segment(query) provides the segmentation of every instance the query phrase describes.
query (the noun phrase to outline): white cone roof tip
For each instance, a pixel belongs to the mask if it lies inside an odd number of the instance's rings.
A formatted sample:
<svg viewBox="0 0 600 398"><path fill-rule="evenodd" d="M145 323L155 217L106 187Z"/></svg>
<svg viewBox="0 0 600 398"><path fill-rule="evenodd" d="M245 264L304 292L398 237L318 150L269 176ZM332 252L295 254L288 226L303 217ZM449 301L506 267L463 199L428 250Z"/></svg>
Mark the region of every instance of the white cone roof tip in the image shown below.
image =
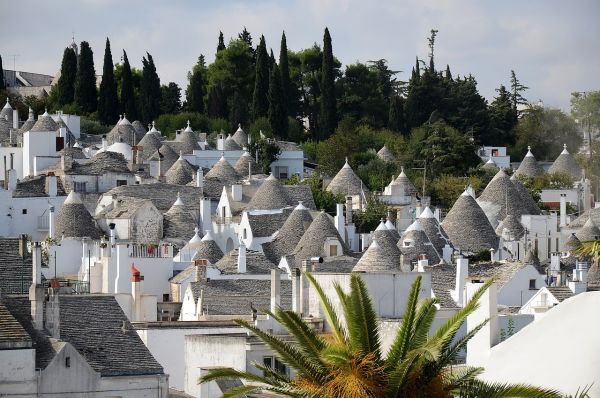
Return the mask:
<svg viewBox="0 0 600 398"><path fill-rule="evenodd" d="M388 228L385 223L383 219L382 219L376 229L376 231L387 230L388 230Z"/></svg>
<svg viewBox="0 0 600 398"><path fill-rule="evenodd" d="M277 179L272 172L271 172L269 176L266 179L266 181L276 181Z"/></svg>
<svg viewBox="0 0 600 398"><path fill-rule="evenodd" d="M386 228L389 230L393 230L397 229L395 227L389 218L388 218L386 222L385 223Z"/></svg>
<svg viewBox="0 0 600 398"><path fill-rule="evenodd" d="M346 156L345 161L345 165L344 163L343 168L351 168L348 162L348 158Z"/></svg>
<svg viewBox="0 0 600 398"><path fill-rule="evenodd" d="M236 132L244 132L244 131L241 126L241 123L238 124L238 130L237 128Z"/></svg>
<svg viewBox="0 0 600 398"><path fill-rule="evenodd" d="M405 231L405 233L411 231L415 230L416 231L423 231L423 229L418 219L416 219Z"/></svg>
<svg viewBox="0 0 600 398"><path fill-rule="evenodd" d="M210 230L206 230L206 232L204 236L201 240L202 241L214 241L214 238L211 231Z"/></svg>
<svg viewBox="0 0 600 398"><path fill-rule="evenodd" d="M374 249L379 248L379 244L377 242L376 238L373 237L372 241L369 247L369 248L373 248Z"/></svg>
<svg viewBox="0 0 600 398"><path fill-rule="evenodd" d="M173 206L183 206L184 204L182 200L181 201L180 193L178 192L176 201L174 202Z"/></svg>
<svg viewBox="0 0 600 398"><path fill-rule="evenodd" d="M299 201L297 206L296 206L294 210L309 210L304 206L302 201Z"/></svg>
<svg viewBox="0 0 600 398"><path fill-rule="evenodd" d="M421 213L419 216L419 218L436 218L428 205Z"/></svg>
<svg viewBox="0 0 600 398"><path fill-rule="evenodd" d="M190 122L191 121L187 120L187 126L184 130L184 132L193 132L192 128L190 126Z"/></svg>
<svg viewBox="0 0 600 398"><path fill-rule="evenodd" d="M83 203L79 194L73 190L72 190L67 197L64 202L64 204L79 204Z"/></svg>
<svg viewBox="0 0 600 398"><path fill-rule="evenodd" d="M202 240L199 235L199 228L197 227L195 228L194 229L194 235L189 241L190 244L194 243L199 242Z"/></svg>
<svg viewBox="0 0 600 398"><path fill-rule="evenodd" d="M45 108L45 112L41 115L44 116L49 116L47 109L48 108Z"/></svg>
<svg viewBox="0 0 600 398"><path fill-rule="evenodd" d="M528 146L528 151L526 155L524 156L527 157L534 157L534 156L531 151L531 146Z"/></svg>
<svg viewBox="0 0 600 398"><path fill-rule="evenodd" d="M155 126L155 122L153 120L152 124L152 128L148 131L150 132L155 133L159 132L158 131Z"/></svg>
<svg viewBox="0 0 600 398"><path fill-rule="evenodd" d="M401 172L398 177L398 178L402 177L406 177L406 175L404 171L404 167L402 165L401 170Z"/></svg>
<svg viewBox="0 0 600 398"><path fill-rule="evenodd" d="M564 144L563 147L563 152L562 150L561 155L564 154L569 155L567 154L571 154L568 152L567 145L568 144Z"/></svg>
<svg viewBox="0 0 600 398"><path fill-rule="evenodd" d="M9 103L9 99L7 96L6 101L6 103L3 108L4 109L12 109L12 108Z"/></svg>
<svg viewBox="0 0 600 398"><path fill-rule="evenodd" d="M496 164L491 157L490 157L486 163L487 164L496 165Z"/></svg>

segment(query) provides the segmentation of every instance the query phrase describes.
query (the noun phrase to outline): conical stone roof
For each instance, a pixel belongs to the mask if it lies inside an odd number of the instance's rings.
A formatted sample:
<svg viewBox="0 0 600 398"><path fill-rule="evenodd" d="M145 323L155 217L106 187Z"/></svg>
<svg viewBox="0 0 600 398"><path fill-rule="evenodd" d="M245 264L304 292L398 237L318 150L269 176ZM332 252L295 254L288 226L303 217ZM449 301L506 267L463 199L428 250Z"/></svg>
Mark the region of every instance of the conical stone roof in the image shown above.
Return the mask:
<svg viewBox="0 0 600 398"><path fill-rule="evenodd" d="M570 251L579 248L581 244L581 242L577 237L575 233L572 233L569 237L565 243L565 249Z"/></svg>
<svg viewBox="0 0 600 398"><path fill-rule="evenodd" d="M332 180L327 187L326 190L337 195L361 195L362 191L366 192L369 191L352 169L346 160L344 165Z"/></svg>
<svg viewBox="0 0 600 398"><path fill-rule="evenodd" d="M195 169L187 160L182 157L181 156L165 174L165 182L169 184L185 185L193 180L195 173Z"/></svg>
<svg viewBox="0 0 600 398"><path fill-rule="evenodd" d="M161 165L161 169L163 174L173 166L175 162L179 159L179 155L169 146L164 143L158 150L153 153L148 160L153 161L158 161L162 154Z"/></svg>
<svg viewBox="0 0 600 398"><path fill-rule="evenodd" d="M247 208L250 210L271 210L282 209L288 206L288 197L281 183L271 174L260 186L250 201Z"/></svg>
<svg viewBox="0 0 600 398"><path fill-rule="evenodd" d="M533 198L530 193L520 180L514 175L509 179L513 184L518 192L521 199L522 207L527 209L527 213L523 213L526 214L535 215L539 215L541 212L537 204Z"/></svg>
<svg viewBox="0 0 600 398"><path fill-rule="evenodd" d="M498 171L499 168L498 167L491 157L490 157L487 162L483 165L482 164L481 169L486 170L494 171Z"/></svg>
<svg viewBox="0 0 600 398"><path fill-rule="evenodd" d="M228 135L226 139L224 141L224 150L241 150L241 146L233 139L231 135Z"/></svg>
<svg viewBox="0 0 600 398"><path fill-rule="evenodd" d="M6 103L0 112L0 118L6 118L7 121L12 124L13 118L13 109L10 105L8 96L7 95L6 102Z"/></svg>
<svg viewBox="0 0 600 398"><path fill-rule="evenodd" d="M24 123L19 130L22 133L26 132L31 130L35 124L35 120L33 111L31 107L29 109L29 113L28 118Z"/></svg>
<svg viewBox="0 0 600 398"><path fill-rule="evenodd" d="M215 241L213 237L211 232L207 230L205 235L197 246L195 247L196 253L193 258L194 262L196 260L204 259L208 260L210 264L216 264L224 255L224 254Z"/></svg>
<svg viewBox="0 0 600 398"><path fill-rule="evenodd" d="M505 238L505 240L520 240L524 235L525 230L518 217L512 214L508 214L498 225L496 230L497 235Z"/></svg>
<svg viewBox="0 0 600 398"><path fill-rule="evenodd" d="M154 152L160 148L162 144L155 134L149 132L145 133L141 140L139 141L138 146L142 147L141 156L143 160L150 158Z"/></svg>
<svg viewBox="0 0 600 398"><path fill-rule="evenodd" d="M12 127L11 123L3 117L0 117L0 144L6 145L10 140L10 130ZM17 134L15 133L12 139L14 144L17 142Z"/></svg>
<svg viewBox="0 0 600 398"><path fill-rule="evenodd" d="M397 259L396 263L399 264L399 258L401 253L397 245L399 238L395 236L393 232L387 228L382 221L372 235L372 236L378 243L378 244L384 252L391 256L393 256Z"/></svg>
<svg viewBox="0 0 600 398"><path fill-rule="evenodd" d="M400 256L389 252L379 245L377 240L375 237L369 246L355 265L352 271L355 272L374 272L397 271L400 269Z"/></svg>
<svg viewBox="0 0 600 398"><path fill-rule="evenodd" d="M471 195L466 190L457 200L443 221L442 225L455 248L462 250L474 252L478 252L482 250L498 249L498 238L485 213Z"/></svg>
<svg viewBox="0 0 600 398"><path fill-rule="evenodd" d="M556 159L551 166L548 171L550 173L565 173L570 175L576 180L581 179L582 175L582 170L575 160L575 158L568 152L566 143L564 144L564 148L560 155Z"/></svg>
<svg viewBox="0 0 600 398"><path fill-rule="evenodd" d="M205 177L211 179L216 179L223 183L232 183L240 180L241 177L226 159L222 156L218 162L212 167Z"/></svg>
<svg viewBox="0 0 600 398"><path fill-rule="evenodd" d="M528 151L520 165L516 171L514 175L527 177L532 178L537 177L544 174L544 170L538 163L531 151L531 147L528 147Z"/></svg>
<svg viewBox="0 0 600 398"><path fill-rule="evenodd" d="M191 154L195 150L201 149L198 143L198 138L191 128L188 120L188 125L186 129L183 130L179 136L179 141L182 143L180 148L184 154Z"/></svg>
<svg viewBox="0 0 600 398"><path fill-rule="evenodd" d="M70 238L82 238L86 237L94 239L100 239L100 234L91 215L85 207L78 193L71 191L65 200L65 202L56 216L55 223L56 238L60 239L61 237Z"/></svg>
<svg viewBox="0 0 600 398"><path fill-rule="evenodd" d="M262 244L263 251L268 259L274 263L278 264L282 256L292 253L294 249L306 231L312 223L313 219L308 209L300 203L291 213L286 220L273 240L269 242Z"/></svg>
<svg viewBox="0 0 600 398"><path fill-rule="evenodd" d="M385 161L392 162L396 160L396 158L390 149L385 145L377 152L377 155L380 159Z"/></svg>
<svg viewBox="0 0 600 398"><path fill-rule="evenodd" d="M52 118L46 111L43 115L39 116L38 119L29 131L32 132L53 132L58 130L60 128L57 124Z"/></svg>
<svg viewBox="0 0 600 398"><path fill-rule="evenodd" d="M126 118L121 118L115 125L107 135L107 142L109 146L115 143L122 142L126 143L131 146L136 145L143 137L133 126Z"/></svg>
<svg viewBox="0 0 600 398"><path fill-rule="evenodd" d="M401 172L395 180L395 184L399 185L401 186L405 196L412 196L416 194L417 190L413 184L407 176L404 171L404 169L402 166L401 171Z"/></svg>
<svg viewBox="0 0 600 398"><path fill-rule="evenodd" d="M594 240L600 237L600 230L591 218L589 218L580 230L576 232L576 237L582 242Z"/></svg>
<svg viewBox="0 0 600 398"><path fill-rule="evenodd" d="M420 219L416 219L406 230L400 241L398 242L398 246L401 252L404 256L405 261L416 261L421 254L425 254L430 264L437 264L441 262L441 258L434 246L427 236L420 223Z"/></svg>
<svg viewBox="0 0 600 398"><path fill-rule="evenodd" d="M261 174L262 170L258 164L250 154L245 150L236 163L234 167L235 171L241 176L248 176L250 169L252 175Z"/></svg>
<svg viewBox="0 0 600 398"><path fill-rule="evenodd" d="M139 136L144 136L147 132L144 126L139 120L134 120L136 121L132 122L132 125L136 131L136 135Z"/></svg>
<svg viewBox="0 0 600 398"><path fill-rule="evenodd" d="M313 257L319 257L324 255L324 243L327 238L332 237L337 238L342 246L343 254L350 255L350 250L343 240L329 217L323 210L314 219L296 246L293 252L297 265L299 266L303 260Z"/></svg>
<svg viewBox="0 0 600 398"><path fill-rule="evenodd" d="M502 170L499 170L493 178L488 184L477 200L477 202L486 214L492 226L496 227L501 220L508 214L519 216L523 214L528 214L529 210L521 198L521 194L517 190L514 184L510 181L510 177Z"/></svg>
<svg viewBox="0 0 600 398"><path fill-rule="evenodd" d="M238 128L232 137L235 142L241 147L248 145L248 136L246 132L241 128L241 124L238 124Z"/></svg>
<svg viewBox="0 0 600 398"><path fill-rule="evenodd" d="M194 219L186 207L178 194L177 199L168 211L164 214L163 227L163 234L165 238L170 238L181 243L185 242L190 231L197 227L197 225Z"/></svg>
<svg viewBox="0 0 600 398"><path fill-rule="evenodd" d="M421 213L418 219L420 224L428 238L434 246L438 254L442 254L443 249L447 244L452 248L452 244L449 238L441 224L438 221L429 207L426 207Z"/></svg>

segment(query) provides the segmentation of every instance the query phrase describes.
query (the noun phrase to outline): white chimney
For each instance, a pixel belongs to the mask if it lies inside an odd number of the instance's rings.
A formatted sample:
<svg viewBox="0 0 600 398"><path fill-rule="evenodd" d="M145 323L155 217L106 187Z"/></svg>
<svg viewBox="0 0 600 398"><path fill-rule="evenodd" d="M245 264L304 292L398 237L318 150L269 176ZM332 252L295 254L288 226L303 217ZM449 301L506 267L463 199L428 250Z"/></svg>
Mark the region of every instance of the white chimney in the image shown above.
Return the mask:
<svg viewBox="0 0 600 398"><path fill-rule="evenodd" d="M484 366L489 356L491 348L499 343L499 335L497 309L497 288L494 282L481 297L479 301L480 307L467 317L467 330L472 330L479 325L489 319L485 326L468 341L467 346L467 353L466 364L469 366ZM466 300L470 299L477 290L482 286L483 282L469 282L466 286Z"/></svg>
<svg viewBox="0 0 600 398"><path fill-rule="evenodd" d="M584 262L577 261L575 267L573 271L573 275L572 279L568 284L569 289L575 294L581 293L586 291L587 287L588 263Z"/></svg>
<svg viewBox="0 0 600 398"><path fill-rule="evenodd" d="M49 222L48 227L49 225L49 231L48 233L49 237L54 238L55 234L55 210L53 205L49 206Z"/></svg>
<svg viewBox="0 0 600 398"><path fill-rule="evenodd" d="M17 186L17 171L12 168L8 170L8 190L11 191L15 191Z"/></svg>
<svg viewBox="0 0 600 398"><path fill-rule="evenodd" d="M456 256L456 274L455 289L451 293L452 297L457 304L461 307L463 307L465 303L465 291L466 281L468 277L468 268L469 260L461 255Z"/></svg>
<svg viewBox="0 0 600 398"><path fill-rule="evenodd" d="M246 247L243 242L240 242L240 244L238 250L238 273L246 273L247 269L246 265Z"/></svg>
<svg viewBox="0 0 600 398"><path fill-rule="evenodd" d="M420 217L422 211L422 207L421 202L417 202L415 210L415 218L419 218L419 215Z"/></svg>
<svg viewBox="0 0 600 398"><path fill-rule="evenodd" d="M345 239L346 234L345 233L345 225L344 208L344 204L342 204L338 203L337 205L336 203L336 215L334 218L334 224L338 232L342 238L343 239Z"/></svg>
<svg viewBox="0 0 600 398"><path fill-rule="evenodd" d="M115 244L115 230L114 232L115 225L116 224L113 223L109 224L109 239L110 247L112 248Z"/></svg>
<svg viewBox="0 0 600 398"><path fill-rule="evenodd" d="M567 223L566 201L566 194L562 193L560 195L560 222L559 226L562 227L566 227Z"/></svg>
<svg viewBox="0 0 600 398"><path fill-rule="evenodd" d="M279 268L271 269L271 295L270 308L271 312L275 312L276 308L280 306L281 302L280 289L281 281L280 276L280 272Z"/></svg>
<svg viewBox="0 0 600 398"><path fill-rule="evenodd" d="M425 272L425 268L429 265L427 257L425 254L421 254L419 257L417 264L417 272Z"/></svg>
<svg viewBox="0 0 600 398"><path fill-rule="evenodd" d="M41 247L39 242L34 242L32 249L32 283L29 289L29 298L31 306L31 315L34 325L37 330L43 330L44 326L44 321L43 323L44 316L43 312L44 308L44 300L45 298L43 286L41 284ZM24 246L22 250L27 250ZM21 243L25 245L25 241ZM25 239L22 236L21 239Z"/></svg>
<svg viewBox="0 0 600 398"><path fill-rule="evenodd" d="M225 138L223 134L218 134L217 141L217 150L222 151L224 150L224 144Z"/></svg>
<svg viewBox="0 0 600 398"><path fill-rule="evenodd" d="M17 109L14 109L13 112L13 116L12 120L13 124L13 129L19 129L19 114Z"/></svg>
<svg viewBox="0 0 600 398"><path fill-rule="evenodd" d="M202 290L201 288L200 293L198 300L196 304L196 319L199 320L200 320L203 315L203 288Z"/></svg>
<svg viewBox="0 0 600 398"><path fill-rule="evenodd" d="M142 278L139 270L135 266L132 262L131 269L131 278L132 300L132 315L130 321L133 322L138 322L143 320L142 301L141 293L142 287Z"/></svg>
<svg viewBox="0 0 600 398"><path fill-rule="evenodd" d="M444 247L442 249L442 256L445 263L450 264L452 260L453 249L447 242Z"/></svg>
<svg viewBox="0 0 600 398"><path fill-rule="evenodd" d="M47 193L49 197L56 197L57 195L57 177L54 175L49 175L46 177L47 187Z"/></svg>
<svg viewBox="0 0 600 398"><path fill-rule="evenodd" d="M206 231L212 231L212 227L211 206L211 198L200 198L200 216L202 223L202 229Z"/></svg>
<svg viewBox="0 0 600 398"><path fill-rule="evenodd" d="M236 202L241 202L242 200L242 185L238 184L234 184L231 186L232 200Z"/></svg>
<svg viewBox="0 0 600 398"><path fill-rule="evenodd" d="M199 167L196 173L196 187L201 188L203 188L204 184L204 178L203 171L202 167Z"/></svg>
<svg viewBox="0 0 600 398"><path fill-rule="evenodd" d="M32 284L36 285L41 284L42 280L41 279L42 254L41 250L41 246L39 242L34 242L32 249L32 264L33 268L32 273Z"/></svg>
<svg viewBox="0 0 600 398"><path fill-rule="evenodd" d="M102 149L103 151L107 151L108 146L106 136L107 135L103 135L102 138Z"/></svg>

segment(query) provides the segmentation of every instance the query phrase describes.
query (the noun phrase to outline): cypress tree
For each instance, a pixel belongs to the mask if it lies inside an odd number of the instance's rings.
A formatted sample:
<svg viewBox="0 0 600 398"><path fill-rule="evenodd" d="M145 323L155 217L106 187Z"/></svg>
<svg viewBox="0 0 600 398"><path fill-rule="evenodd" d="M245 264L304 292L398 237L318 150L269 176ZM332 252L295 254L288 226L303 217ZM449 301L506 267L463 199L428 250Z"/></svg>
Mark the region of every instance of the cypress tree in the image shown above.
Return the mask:
<svg viewBox="0 0 600 398"><path fill-rule="evenodd" d="M404 98L397 95L395 95L390 98L388 125L389 129L394 131L401 132L405 132L404 104Z"/></svg>
<svg viewBox="0 0 600 398"><path fill-rule="evenodd" d="M274 64L276 64L276 62L273 51L274 50L270 49L269 64L269 72L272 69Z"/></svg>
<svg viewBox="0 0 600 398"><path fill-rule="evenodd" d="M75 83L77 71L77 57L73 48L67 47L64 51L61 66L61 72L57 85L57 102L60 107L74 102Z"/></svg>
<svg viewBox="0 0 600 398"><path fill-rule="evenodd" d="M220 84L210 85L208 92L207 99L207 112L209 117L216 118L220 118L227 119L228 113L227 103L226 98L221 85Z"/></svg>
<svg viewBox="0 0 600 398"><path fill-rule="evenodd" d="M204 113L205 108L204 105L204 97L206 93L206 67L204 57L201 53L198 59L198 63L194 67L192 71L188 75L189 84L186 90L186 98L188 110L200 113Z"/></svg>
<svg viewBox="0 0 600 398"><path fill-rule="evenodd" d="M156 72L156 68L152 56L147 52L147 58L143 57L143 65L140 94L142 119L144 123L149 123L157 117L160 113L161 93L160 80Z"/></svg>
<svg viewBox="0 0 600 398"><path fill-rule="evenodd" d="M269 106L268 100L269 84L269 57L267 53L264 36L261 36L260 43L257 49L257 56L255 68L255 76L252 106L252 116L254 120L267 114Z"/></svg>
<svg viewBox="0 0 600 398"><path fill-rule="evenodd" d="M283 32L281 40L279 60L279 66L281 77L282 99L286 115L291 116L290 91L290 80L289 65L287 45L286 39L285 32Z"/></svg>
<svg viewBox="0 0 600 398"><path fill-rule="evenodd" d="M269 87L269 98L268 119L274 133L283 139L287 139L288 133L288 121L284 106L282 95L281 77L278 65L274 64L270 74Z"/></svg>
<svg viewBox="0 0 600 398"><path fill-rule="evenodd" d="M93 53L87 41L82 41L81 44L75 84L74 101L84 112L91 113L97 110L97 102L96 79L93 58Z"/></svg>
<svg viewBox="0 0 600 398"><path fill-rule="evenodd" d="M219 34L217 50L217 53L222 50L225 49L224 39L222 31L220 31Z"/></svg>
<svg viewBox="0 0 600 398"><path fill-rule="evenodd" d="M331 40L330 34L327 27L325 29L323 44L323 55L321 71L321 121L320 125L319 138L324 139L328 138L334 131L337 123L336 108L334 65Z"/></svg>
<svg viewBox="0 0 600 398"><path fill-rule="evenodd" d="M3 68L2 62L2 58L0 55L0 90L2 90L6 89L6 83L4 79Z"/></svg>
<svg viewBox="0 0 600 398"><path fill-rule="evenodd" d="M238 90L236 90L233 95L232 102L230 118L230 122L233 124L238 123L245 124L248 119L248 114L247 103L244 98L244 95Z"/></svg>
<svg viewBox="0 0 600 398"><path fill-rule="evenodd" d="M125 49L123 52L123 59L121 89L121 108L123 113L125 113L130 120L138 120L138 113L136 105L132 72Z"/></svg>
<svg viewBox="0 0 600 398"><path fill-rule="evenodd" d="M99 90L98 111L98 118L101 123L107 125L115 123L117 119L119 106L118 100L117 85L114 76L114 69L109 39L107 37L104 57L103 74Z"/></svg>

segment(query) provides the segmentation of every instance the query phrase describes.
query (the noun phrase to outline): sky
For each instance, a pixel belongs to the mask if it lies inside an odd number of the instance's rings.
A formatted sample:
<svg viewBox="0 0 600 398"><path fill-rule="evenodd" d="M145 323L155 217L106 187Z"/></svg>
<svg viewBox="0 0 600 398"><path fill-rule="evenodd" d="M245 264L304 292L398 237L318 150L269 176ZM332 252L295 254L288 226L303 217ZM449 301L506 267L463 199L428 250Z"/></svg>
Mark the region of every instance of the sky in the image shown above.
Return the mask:
<svg viewBox="0 0 600 398"><path fill-rule="evenodd" d="M344 65L385 58L393 70L404 71L397 76L407 81L416 56L425 60L428 55L427 38L431 29L438 29L435 50L435 62L439 69L449 64L454 76L472 74L477 80L480 93L491 102L500 84L509 85L510 71L514 69L520 81L530 88L524 96L532 102L543 101L545 105L568 110L571 91L600 90L600 0L530 0L526 1L442 0L403 1L399 0L256 0L252 1L156 0L12 0L3 3L3 11L0 15L0 53L5 69L13 69L13 53L17 70L55 75L59 69L64 48L70 44L73 33L77 42L87 40L94 51L96 73L101 74L105 40L109 36L114 61L118 63L124 48L132 65L141 69L141 60L146 51L153 55L162 84L174 81L185 89L187 74L202 53L210 64L214 58L219 31L223 32L226 42L246 27L256 42L263 33L268 46L278 55L281 33L285 30L289 49L300 50L321 42L326 25L331 33L334 54Z"/></svg>

